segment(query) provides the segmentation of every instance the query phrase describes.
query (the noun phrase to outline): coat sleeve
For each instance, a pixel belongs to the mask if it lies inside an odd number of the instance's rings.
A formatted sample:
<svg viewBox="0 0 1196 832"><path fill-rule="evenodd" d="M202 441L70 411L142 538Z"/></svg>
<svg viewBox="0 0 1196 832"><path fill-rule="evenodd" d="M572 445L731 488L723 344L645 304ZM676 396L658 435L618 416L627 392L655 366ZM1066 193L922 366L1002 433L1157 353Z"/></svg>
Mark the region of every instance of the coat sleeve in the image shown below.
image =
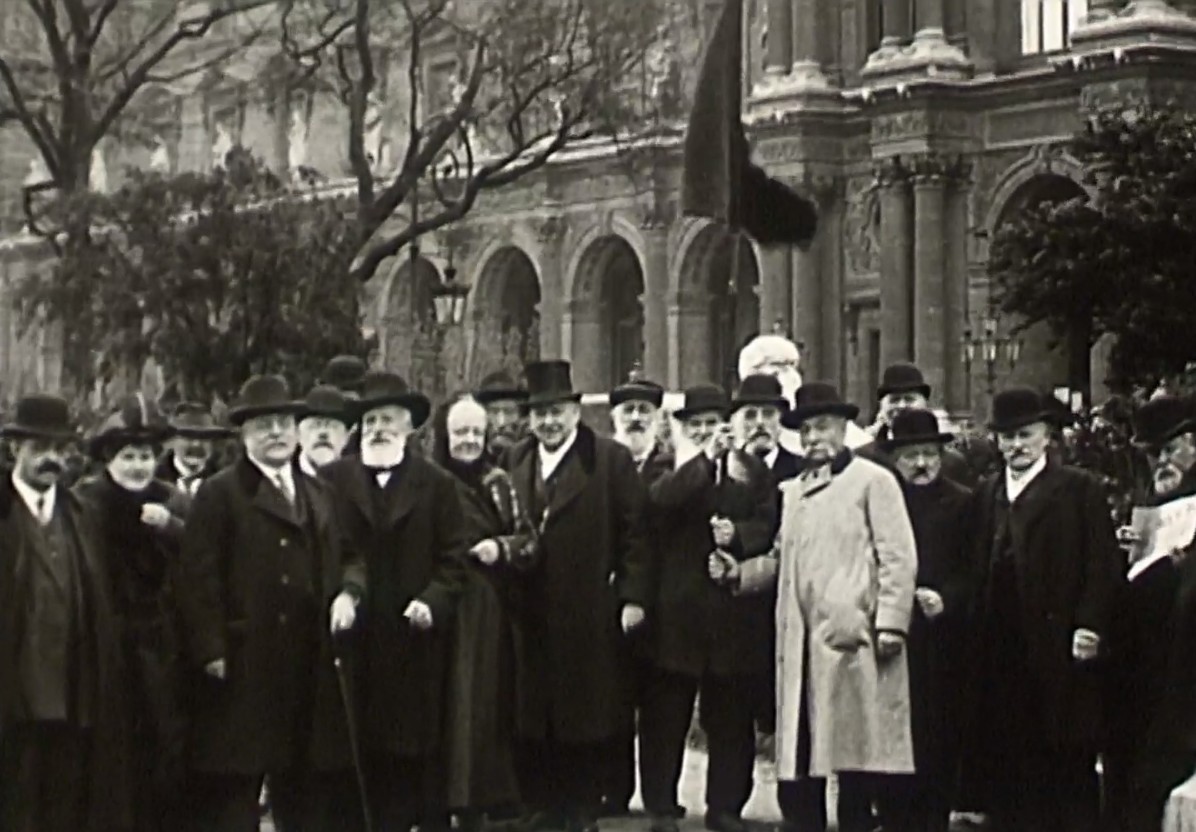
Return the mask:
<svg viewBox="0 0 1196 832"><path fill-rule="evenodd" d="M629 451L615 444L610 453L611 476L609 492L614 515L613 519L620 529L616 536L618 564L616 570L620 600L626 604L634 604L644 607L649 606L652 589L653 564L647 525L649 519L647 491Z"/></svg>
<svg viewBox="0 0 1196 832"><path fill-rule="evenodd" d="M768 592L776 583L779 567L779 553L775 549L768 553L745 561L740 564L740 579L734 594L739 595L748 595Z"/></svg>
<svg viewBox="0 0 1196 832"><path fill-rule="evenodd" d="M674 470L664 472L653 481L649 490L649 499L653 507L669 511L685 508L696 511L703 507L712 512L715 491L714 464L703 454L698 454Z"/></svg>
<svg viewBox="0 0 1196 832"><path fill-rule="evenodd" d="M732 553L738 558L757 555L769 551L774 542L776 533L776 522L779 510L774 482L769 472L761 467L759 471L753 471L749 485L753 510L751 515L735 521L735 538L732 545Z"/></svg>
<svg viewBox="0 0 1196 832"><path fill-rule="evenodd" d="M1088 629L1100 635L1107 633L1112 605L1124 578L1121 553L1118 547L1109 508L1101 485L1092 475L1084 474L1082 527L1084 531L1082 558L1083 582L1074 625L1078 629Z"/></svg>
<svg viewBox="0 0 1196 832"><path fill-rule="evenodd" d="M950 556L947 562L945 574L939 589L944 605L944 614L954 617L969 614L978 581L977 568L974 556L974 531L976 527L976 502L971 492L964 491L952 502L951 509L953 513L950 539L931 542L948 548Z"/></svg>
<svg viewBox="0 0 1196 832"><path fill-rule="evenodd" d="M455 482L446 473L437 476L436 485L430 503L435 515L433 522L433 555L436 561L432 579L427 586L417 597L431 608L433 620L438 625L448 619L454 611L456 600L465 585L465 560L470 541L464 522L462 506Z"/></svg>
<svg viewBox="0 0 1196 832"><path fill-rule="evenodd" d="M203 482L196 494L186 521L180 553L175 562L174 589L185 639L192 659L200 667L227 656L226 612L224 602L223 577L231 548L232 526L228 503L223 492L223 483L217 479Z"/></svg>
<svg viewBox="0 0 1196 832"><path fill-rule="evenodd" d="M873 547L877 556L879 590L875 626L878 631L907 632L913 608L917 571L916 542L901 489L895 477L885 471L872 476L865 492L865 509Z"/></svg>

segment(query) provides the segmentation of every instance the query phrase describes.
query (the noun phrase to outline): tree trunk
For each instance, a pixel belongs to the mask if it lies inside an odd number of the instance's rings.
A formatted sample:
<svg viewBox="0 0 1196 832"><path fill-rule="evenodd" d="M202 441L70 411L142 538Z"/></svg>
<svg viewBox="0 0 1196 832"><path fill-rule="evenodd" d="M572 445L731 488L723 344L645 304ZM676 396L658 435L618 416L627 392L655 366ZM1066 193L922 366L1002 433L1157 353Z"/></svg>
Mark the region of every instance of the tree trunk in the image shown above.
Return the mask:
<svg viewBox="0 0 1196 832"><path fill-rule="evenodd" d="M1091 403L1091 350L1093 342L1092 333L1092 323L1089 318L1074 320L1069 330L1067 342L1068 362L1068 385L1073 395L1077 392L1081 394L1084 407L1087 408Z"/></svg>

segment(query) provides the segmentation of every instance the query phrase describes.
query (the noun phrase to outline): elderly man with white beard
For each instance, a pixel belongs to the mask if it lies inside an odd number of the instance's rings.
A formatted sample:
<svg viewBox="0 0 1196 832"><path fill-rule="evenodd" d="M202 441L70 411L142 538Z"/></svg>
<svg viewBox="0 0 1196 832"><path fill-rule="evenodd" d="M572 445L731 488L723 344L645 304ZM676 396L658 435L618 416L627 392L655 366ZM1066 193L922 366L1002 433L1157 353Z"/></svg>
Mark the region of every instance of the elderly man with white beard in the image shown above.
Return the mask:
<svg viewBox="0 0 1196 832"><path fill-rule="evenodd" d="M318 476L320 470L340 459L348 441L353 419L348 408L348 399L340 390L329 385L318 385L307 394L298 414L299 448L298 465L301 472L310 477Z"/></svg>

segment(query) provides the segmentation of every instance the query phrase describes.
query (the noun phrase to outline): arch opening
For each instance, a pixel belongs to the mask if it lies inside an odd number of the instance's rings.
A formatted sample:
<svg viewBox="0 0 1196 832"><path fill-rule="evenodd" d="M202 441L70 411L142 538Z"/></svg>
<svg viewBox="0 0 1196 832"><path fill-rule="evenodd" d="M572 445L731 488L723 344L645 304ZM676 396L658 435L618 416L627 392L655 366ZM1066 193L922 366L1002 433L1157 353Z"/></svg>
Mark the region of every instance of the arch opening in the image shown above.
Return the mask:
<svg viewBox="0 0 1196 832"><path fill-rule="evenodd" d="M542 299L538 274L530 257L517 246L505 246L494 253L487 261L478 279L477 296L474 300L474 322L475 338L473 375L479 377L497 370L505 370L519 376L524 364L539 358L540 304Z"/></svg>
<svg viewBox="0 0 1196 832"><path fill-rule="evenodd" d="M575 278L571 310L573 322L572 350L576 387L586 391L608 390L623 382L634 367L644 360L644 312L642 300L645 289L644 269L631 245L620 236L610 235L594 241L582 255Z"/></svg>

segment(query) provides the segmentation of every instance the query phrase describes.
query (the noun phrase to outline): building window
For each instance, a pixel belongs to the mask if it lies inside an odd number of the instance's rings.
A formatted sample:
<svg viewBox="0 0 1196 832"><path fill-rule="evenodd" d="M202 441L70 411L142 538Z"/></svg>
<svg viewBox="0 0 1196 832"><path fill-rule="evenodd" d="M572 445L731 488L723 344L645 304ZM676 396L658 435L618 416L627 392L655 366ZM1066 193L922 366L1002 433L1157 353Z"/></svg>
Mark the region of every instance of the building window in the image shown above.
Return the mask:
<svg viewBox="0 0 1196 832"><path fill-rule="evenodd" d="M1072 32L1081 25L1088 12L1088 0L1022 0L1022 50L1024 54L1039 54L1063 50L1069 47Z"/></svg>

